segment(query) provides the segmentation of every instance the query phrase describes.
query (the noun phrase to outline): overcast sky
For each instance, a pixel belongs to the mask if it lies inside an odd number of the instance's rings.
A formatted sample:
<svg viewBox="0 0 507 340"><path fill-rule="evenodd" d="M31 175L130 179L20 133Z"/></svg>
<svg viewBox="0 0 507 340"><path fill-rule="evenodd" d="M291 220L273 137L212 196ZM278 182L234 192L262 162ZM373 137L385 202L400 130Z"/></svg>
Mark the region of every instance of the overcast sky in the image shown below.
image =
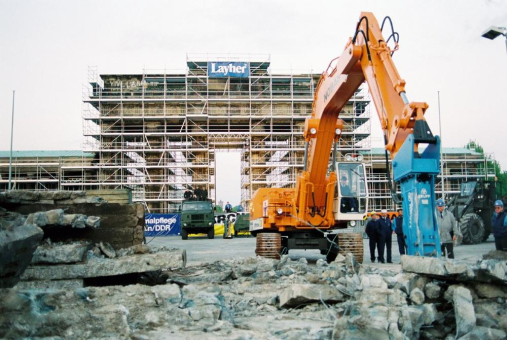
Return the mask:
<svg viewBox="0 0 507 340"><path fill-rule="evenodd" d="M237 53L270 54L272 70L297 70L322 72L333 58L340 55L347 40L353 33L361 11L372 11L380 22L384 16L390 16L400 37L400 49L393 57L399 72L405 80L409 100L427 102L430 107L425 115L435 135L439 132L437 91L440 91L443 147L461 147L473 138L507 170L507 97L506 93L507 59L505 39L500 37L493 41L482 38L481 33L490 26L507 26L507 0L411 1L360 1L231 0L217 1L46 1L0 0L0 150L9 150L12 102L12 90L16 90L14 133L14 150L81 149L83 140L81 115L82 85L86 83L88 66L98 66L99 73L140 73L144 69L185 69L186 53ZM374 135L380 136L380 126L373 124Z"/></svg>

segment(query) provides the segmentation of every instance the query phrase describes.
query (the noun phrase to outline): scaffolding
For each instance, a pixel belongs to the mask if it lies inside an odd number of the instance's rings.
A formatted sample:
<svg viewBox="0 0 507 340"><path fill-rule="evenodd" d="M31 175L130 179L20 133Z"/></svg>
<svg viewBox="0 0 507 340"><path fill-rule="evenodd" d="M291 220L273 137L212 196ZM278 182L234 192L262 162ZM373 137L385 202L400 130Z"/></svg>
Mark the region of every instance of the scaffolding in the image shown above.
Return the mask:
<svg viewBox="0 0 507 340"><path fill-rule="evenodd" d="M97 181L90 181L82 185L105 187L127 187L133 191L133 199L147 202L152 212L167 212L177 210L186 189L194 189L198 186L206 188L211 197L215 197L215 154L222 149L237 149L241 154L241 204L246 208L254 191L260 187L295 186L297 173L302 169L304 150L303 133L305 118L310 116L314 93L320 75L309 72L272 72L269 55L205 55L187 55L186 71L146 70L141 74L125 75L99 75L96 70L90 70L89 86L85 88L83 99L85 106L83 114L86 151L97 154L97 164L92 165L97 171ZM343 153L369 150L370 120L368 106L369 100L366 88L361 88L340 114L345 123L338 150ZM248 62L248 75L244 77L210 77L208 67L211 62Z"/></svg>
<svg viewBox="0 0 507 340"><path fill-rule="evenodd" d="M139 74L99 74L96 67L89 68L87 85L83 87L83 133L85 138L84 149L76 154L16 155L13 162L13 183L19 188L46 190L131 189L133 201L145 202L151 212L162 213L178 211L185 190L199 187L207 189L210 198L216 197L215 156L218 151L230 149L240 151L241 203L246 209L255 190L265 187L294 187L298 173L303 169L304 147L303 131L306 118L310 116L314 94L320 75L309 72L285 72L271 70L270 55L224 55L202 54L186 56L186 70L145 70ZM338 143L338 160L344 160L347 153L361 153L364 157L371 196L370 205L373 209L394 209L385 168L384 149L372 148L370 99L367 87L363 84L339 114L344 123L341 139ZM445 149L442 157L443 171L437 180L437 195L457 193L462 180L494 177L494 169L487 169L487 159L484 155L465 149ZM212 62L248 63L248 74L244 77L211 77L207 66ZM0 156L0 189L7 190L8 159Z"/></svg>

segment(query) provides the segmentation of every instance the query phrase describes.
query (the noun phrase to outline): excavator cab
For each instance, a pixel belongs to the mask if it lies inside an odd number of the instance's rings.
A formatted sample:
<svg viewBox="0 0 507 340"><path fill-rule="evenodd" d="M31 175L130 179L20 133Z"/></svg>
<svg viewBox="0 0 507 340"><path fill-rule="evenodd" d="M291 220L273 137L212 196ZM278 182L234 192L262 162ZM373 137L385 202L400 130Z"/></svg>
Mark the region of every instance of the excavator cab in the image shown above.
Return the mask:
<svg viewBox="0 0 507 340"><path fill-rule="evenodd" d="M336 173L338 180L335 191L334 207L333 212L337 221L343 220L347 221L360 220L364 217L367 212L368 198L367 200L368 194L365 171L364 164L359 162L338 162L336 165Z"/></svg>

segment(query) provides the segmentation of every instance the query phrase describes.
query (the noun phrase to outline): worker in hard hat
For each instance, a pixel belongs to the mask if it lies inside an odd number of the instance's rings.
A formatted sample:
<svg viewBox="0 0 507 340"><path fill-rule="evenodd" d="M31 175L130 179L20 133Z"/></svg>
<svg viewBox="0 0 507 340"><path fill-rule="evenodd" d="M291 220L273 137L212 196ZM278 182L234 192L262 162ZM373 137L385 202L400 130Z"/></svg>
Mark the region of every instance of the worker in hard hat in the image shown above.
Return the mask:
<svg viewBox="0 0 507 340"><path fill-rule="evenodd" d="M406 254L406 244L403 229L403 210L404 209L400 208L397 210L398 214L397 217L394 218L392 226L394 232L396 233L397 237L400 256Z"/></svg>
<svg viewBox="0 0 507 340"><path fill-rule="evenodd" d="M378 215L374 211L369 215L371 215L371 219L367 224L365 230L365 232L368 236L369 240L370 258L373 264L374 261L375 263L375 250L377 247L378 240L380 233L378 219ZM379 260L380 262L380 258L379 256Z"/></svg>
<svg viewBox="0 0 507 340"><path fill-rule="evenodd" d="M440 237L442 256L446 255L449 259L454 259L453 245L457 237L460 233L458 227L457 222L452 213L447 210L444 210L446 205L444 199L438 199L436 203L437 207L437 222L439 229L439 233ZM451 237L451 230L454 233Z"/></svg>
<svg viewBox="0 0 507 340"><path fill-rule="evenodd" d="M378 219L380 234L378 241L379 261L383 263L385 262L384 253L384 249L386 249L387 257L387 263L393 263L392 260L392 224L385 208L381 210L380 218Z"/></svg>
<svg viewBox="0 0 507 340"><path fill-rule="evenodd" d="M495 244L496 250L507 251L507 214L504 210L504 206L502 200L497 200L494 204L494 212L492 220L493 233L495 240Z"/></svg>

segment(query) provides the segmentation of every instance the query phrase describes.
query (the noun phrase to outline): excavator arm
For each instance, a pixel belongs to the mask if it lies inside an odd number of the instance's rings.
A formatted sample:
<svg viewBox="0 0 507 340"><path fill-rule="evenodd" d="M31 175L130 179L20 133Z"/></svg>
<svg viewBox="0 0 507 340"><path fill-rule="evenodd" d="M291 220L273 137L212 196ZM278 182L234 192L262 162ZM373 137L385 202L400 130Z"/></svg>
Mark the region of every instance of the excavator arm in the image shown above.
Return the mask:
<svg viewBox="0 0 507 340"><path fill-rule="evenodd" d="M305 121L305 159L304 170L297 180L296 188L264 188L257 191L251 201L251 221L250 230L256 233L279 233L289 237L289 249L292 236L301 238L301 231L307 229L327 230L346 225L346 221L336 220L333 211L333 203L336 185L336 171L328 172L331 149L340 138L343 123L339 118L340 112L365 80L368 84L385 137L385 146L392 160L394 180L400 183L404 213L403 227L409 255L440 256L440 243L435 214L435 176L439 174L440 149L438 136L433 136L424 117L428 104L408 101L404 81L400 76L392 60L394 50L390 49L382 34L382 30L372 13L362 12L355 33L346 45L342 54L334 60L320 78L315 94L311 116ZM297 240L294 245L302 248L309 247L311 242ZM392 32L391 37L397 37L397 33ZM422 152L421 144L427 146Z"/></svg>
<svg viewBox="0 0 507 340"><path fill-rule="evenodd" d="M320 119L319 131L327 126L334 126L331 121L347 102L362 83L367 82L384 134L385 146L392 160L394 180L400 183L404 213L403 226L408 248L408 255L440 256L440 247L439 234L435 216L435 177L439 172L440 152L439 137L433 135L424 117L428 104L421 102L410 102L405 91L405 81L400 77L392 59L393 50L388 45L382 34L382 29L372 13L362 12L354 36L350 39L334 67L329 67L323 75L316 93L311 119ZM324 165L313 161L318 150L329 153L330 148L321 147L318 142L313 144L309 156L310 181L321 181ZM421 145L426 145L424 151L419 150Z"/></svg>

